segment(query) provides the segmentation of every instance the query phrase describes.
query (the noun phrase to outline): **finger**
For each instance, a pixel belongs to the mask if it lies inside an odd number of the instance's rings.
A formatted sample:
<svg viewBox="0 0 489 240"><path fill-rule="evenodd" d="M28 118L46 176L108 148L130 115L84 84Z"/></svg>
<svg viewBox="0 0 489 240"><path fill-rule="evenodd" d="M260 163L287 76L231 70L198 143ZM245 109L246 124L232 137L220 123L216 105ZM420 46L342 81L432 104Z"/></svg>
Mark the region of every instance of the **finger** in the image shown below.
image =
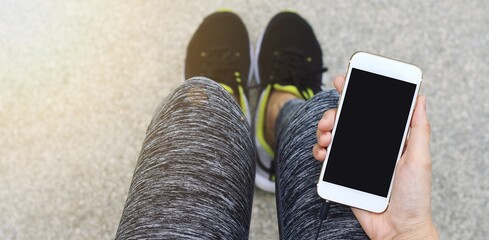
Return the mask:
<svg viewBox="0 0 489 240"><path fill-rule="evenodd" d="M333 83L333 84L335 88L338 92L339 93L343 92L342 91L345 80L345 77L343 76L338 76L334 78Z"/></svg>
<svg viewBox="0 0 489 240"><path fill-rule="evenodd" d="M315 144L313 148L313 155L315 159L321 162L324 161L324 160L326 156L326 150L318 145L319 144Z"/></svg>
<svg viewBox="0 0 489 240"><path fill-rule="evenodd" d="M328 132L319 132L318 136L317 137L317 144L321 147L325 148L328 147L331 142L331 138L332 138L331 132L327 131Z"/></svg>
<svg viewBox="0 0 489 240"><path fill-rule="evenodd" d="M423 156L429 156L430 136L430 124L427 116L426 109L426 97L421 95L418 98L413 115L411 123L411 130L409 136L406 152L412 154ZM414 159L427 161L431 158L421 157L417 157L412 159Z"/></svg>
<svg viewBox="0 0 489 240"><path fill-rule="evenodd" d="M328 131L332 131L333 128L336 115L336 109L330 109L324 113L322 118L318 123L318 131L324 131L322 132Z"/></svg>

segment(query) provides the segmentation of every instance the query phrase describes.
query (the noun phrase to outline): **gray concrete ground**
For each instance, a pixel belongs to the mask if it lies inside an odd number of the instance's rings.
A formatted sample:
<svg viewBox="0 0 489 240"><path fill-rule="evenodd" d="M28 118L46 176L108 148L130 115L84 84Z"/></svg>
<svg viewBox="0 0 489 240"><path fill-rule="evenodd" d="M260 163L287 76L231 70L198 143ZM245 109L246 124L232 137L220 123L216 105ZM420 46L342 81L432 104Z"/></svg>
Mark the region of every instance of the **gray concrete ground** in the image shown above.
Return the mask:
<svg viewBox="0 0 489 240"><path fill-rule="evenodd" d="M487 1L436 1L432 0L396 1L149 1L26 1L0 0L0 239L110 239L114 236L145 130L158 103L183 81L182 73L186 44L204 16L221 7L229 8L240 14L247 26L252 40L256 40L270 18L282 9L294 9L304 16L314 28L324 51L324 62L330 69L328 77L344 73L350 55L357 50L370 51L415 63L424 70L423 94L428 96L428 108L432 126L433 182L433 216L443 239L486 239L489 235L489 153L489 84L487 80L489 73L489 22ZM277 239L274 195L256 191L251 232L251 239Z"/></svg>

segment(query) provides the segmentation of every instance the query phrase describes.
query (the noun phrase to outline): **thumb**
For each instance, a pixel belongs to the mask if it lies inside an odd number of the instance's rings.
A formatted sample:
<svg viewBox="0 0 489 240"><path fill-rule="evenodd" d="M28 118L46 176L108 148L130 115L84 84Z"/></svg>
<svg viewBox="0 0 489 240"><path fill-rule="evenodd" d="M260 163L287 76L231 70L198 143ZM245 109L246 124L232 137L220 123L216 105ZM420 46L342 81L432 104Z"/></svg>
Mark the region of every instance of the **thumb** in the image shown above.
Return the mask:
<svg viewBox="0 0 489 240"><path fill-rule="evenodd" d="M422 154L422 155L429 154L430 130L430 124L427 116L426 109L426 96L419 95L417 101L411 122L411 129L409 137L407 146L406 153L417 155Z"/></svg>

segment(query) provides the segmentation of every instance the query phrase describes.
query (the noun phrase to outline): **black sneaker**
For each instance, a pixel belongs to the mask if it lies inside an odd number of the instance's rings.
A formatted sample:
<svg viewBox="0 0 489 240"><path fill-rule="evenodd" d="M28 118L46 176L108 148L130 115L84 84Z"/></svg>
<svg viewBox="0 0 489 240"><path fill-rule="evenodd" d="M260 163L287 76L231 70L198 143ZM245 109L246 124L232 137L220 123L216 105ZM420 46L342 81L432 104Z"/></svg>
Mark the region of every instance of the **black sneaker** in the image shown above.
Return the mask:
<svg viewBox="0 0 489 240"><path fill-rule="evenodd" d="M275 192L275 187L274 160L275 154L274 149L265 141L265 126L266 108L270 93L274 90L289 92L302 99L309 99L321 90L322 82L322 73L327 70L323 66L321 48L309 23L297 14L292 12L281 12L273 17L259 41L256 52L255 77L258 82L262 86L255 116L255 142L257 147L258 155L255 184L261 189L270 192Z"/></svg>
<svg viewBox="0 0 489 240"><path fill-rule="evenodd" d="M240 106L250 123L250 113L248 100L246 91L252 75L251 64L251 46L246 28L240 17L233 13L228 11L220 11L207 16L194 34L188 46L185 64L185 79L197 76L203 76L211 79L221 84L230 94L238 96Z"/></svg>

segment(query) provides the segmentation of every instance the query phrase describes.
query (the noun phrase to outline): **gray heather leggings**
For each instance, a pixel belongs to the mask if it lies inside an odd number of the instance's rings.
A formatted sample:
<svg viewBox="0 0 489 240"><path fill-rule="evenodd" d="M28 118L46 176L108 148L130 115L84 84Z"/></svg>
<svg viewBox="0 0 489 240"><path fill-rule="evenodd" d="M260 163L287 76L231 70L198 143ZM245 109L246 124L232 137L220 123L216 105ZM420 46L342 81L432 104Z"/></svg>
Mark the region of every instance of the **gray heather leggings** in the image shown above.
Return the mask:
<svg viewBox="0 0 489 240"><path fill-rule="evenodd" d="M253 142L252 131L240 109L233 99L219 84L204 78L195 78L188 80L172 93L169 97L158 109L148 128L147 133L134 173L127 199L116 235L116 239L247 239L250 225L254 183L256 153ZM276 182L279 231L281 239L314 239L319 226L320 210L323 200L316 194L316 184L321 164L314 160L311 151L316 139L316 125L324 111L337 105L338 95L333 91L325 91L306 102L298 100L288 102L280 112L277 124L281 129L278 135L278 145L277 178ZM338 204L332 204L328 219L324 222L321 230L320 239L363 239L367 238L363 230L349 208Z"/></svg>

